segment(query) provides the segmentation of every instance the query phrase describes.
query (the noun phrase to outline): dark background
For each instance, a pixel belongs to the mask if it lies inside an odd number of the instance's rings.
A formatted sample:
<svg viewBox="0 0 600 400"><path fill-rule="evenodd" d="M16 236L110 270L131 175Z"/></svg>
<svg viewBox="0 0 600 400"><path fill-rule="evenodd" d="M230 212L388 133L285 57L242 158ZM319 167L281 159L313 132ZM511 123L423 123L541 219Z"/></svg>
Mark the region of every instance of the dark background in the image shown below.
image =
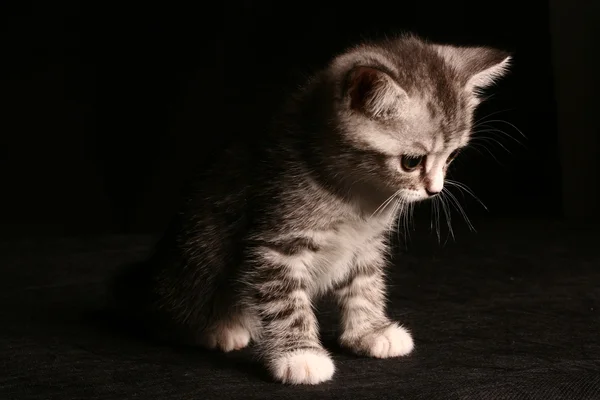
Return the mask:
<svg viewBox="0 0 600 400"><path fill-rule="evenodd" d="M259 2L228 2L222 5L182 6L172 1L158 6L131 3L115 5L61 0L53 2L6 2L2 17L0 79L0 235L5 237L160 232L176 209L179 189L195 165L236 135L251 135L262 127L285 94L313 69L321 66L335 53L359 39L409 30L436 41L496 46L514 52L513 72L493 89L494 96L480 109L479 117L505 121L521 129L527 140L506 122L490 123L523 143L524 147L500 133L490 134L510 151L490 142L488 148L495 158L482 149L462 155L454 178L467 183L490 209L486 214L494 217L585 218L598 217L598 105L597 64L593 59L598 48L598 5L583 1L425 2ZM474 217L485 210L466 199L467 212Z"/></svg>

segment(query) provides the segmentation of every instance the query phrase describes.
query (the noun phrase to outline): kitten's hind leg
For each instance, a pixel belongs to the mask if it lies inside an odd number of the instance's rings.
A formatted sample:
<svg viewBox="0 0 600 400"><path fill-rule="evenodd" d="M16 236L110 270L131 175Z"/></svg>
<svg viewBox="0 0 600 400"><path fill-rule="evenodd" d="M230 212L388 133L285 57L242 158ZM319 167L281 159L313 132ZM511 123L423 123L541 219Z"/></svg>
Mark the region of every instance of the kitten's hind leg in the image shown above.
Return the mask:
<svg viewBox="0 0 600 400"><path fill-rule="evenodd" d="M247 347L251 341L257 338L259 331L259 325L258 318L245 308L238 306L231 309L209 324L208 328L202 331L200 335L200 345L210 349L217 349L226 352L237 350Z"/></svg>

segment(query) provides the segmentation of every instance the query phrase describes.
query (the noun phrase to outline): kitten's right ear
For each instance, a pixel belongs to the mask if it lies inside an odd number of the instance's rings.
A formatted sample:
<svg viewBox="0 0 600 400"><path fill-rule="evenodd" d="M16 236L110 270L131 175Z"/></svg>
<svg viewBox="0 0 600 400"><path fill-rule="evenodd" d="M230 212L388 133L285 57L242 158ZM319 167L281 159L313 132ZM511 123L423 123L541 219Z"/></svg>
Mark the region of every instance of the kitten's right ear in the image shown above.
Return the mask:
<svg viewBox="0 0 600 400"><path fill-rule="evenodd" d="M351 70L348 76L346 92L350 102L350 108L355 111L358 111L377 119L388 119L399 115L401 107L404 102L407 98L406 92L396 84L394 80L386 73L376 68L360 66Z"/></svg>
<svg viewBox="0 0 600 400"><path fill-rule="evenodd" d="M460 73L461 77L464 81L464 86L469 90L477 93L478 90L484 89L506 74L511 60L511 54L502 50L486 47L460 47L448 45L437 45L436 48L441 56Z"/></svg>

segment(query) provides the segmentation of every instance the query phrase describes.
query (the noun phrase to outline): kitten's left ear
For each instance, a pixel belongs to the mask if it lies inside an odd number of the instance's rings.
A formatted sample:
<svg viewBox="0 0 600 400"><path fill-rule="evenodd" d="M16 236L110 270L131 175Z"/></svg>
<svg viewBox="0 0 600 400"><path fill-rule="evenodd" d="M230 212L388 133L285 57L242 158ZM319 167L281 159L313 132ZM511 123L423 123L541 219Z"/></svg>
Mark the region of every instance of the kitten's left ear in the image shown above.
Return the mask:
<svg viewBox="0 0 600 400"><path fill-rule="evenodd" d="M445 45L437 45L436 48L438 52L446 61L457 69L463 80L466 90L475 91L479 89L484 89L506 74L511 60L511 56L509 52L487 47L461 47Z"/></svg>

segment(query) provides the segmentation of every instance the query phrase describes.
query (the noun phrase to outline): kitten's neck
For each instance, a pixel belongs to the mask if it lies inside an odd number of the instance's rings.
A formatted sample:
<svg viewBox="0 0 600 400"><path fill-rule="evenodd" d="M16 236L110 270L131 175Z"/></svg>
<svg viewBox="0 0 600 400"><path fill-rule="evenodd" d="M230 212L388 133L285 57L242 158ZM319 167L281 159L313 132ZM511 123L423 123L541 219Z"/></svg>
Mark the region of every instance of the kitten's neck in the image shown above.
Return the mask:
<svg viewBox="0 0 600 400"><path fill-rule="evenodd" d="M272 138L278 145L266 147L277 149L276 157L296 169L295 175L304 175L339 200L353 209L356 214L362 218L369 218L376 212L379 216L392 215L393 211L392 205L378 209L393 193L385 190L381 187L375 187L372 183L356 180L351 173L342 172L331 162L342 153L340 147L346 144L335 142L340 138L330 132L336 129L333 108L335 93L331 83L321 78L314 81L300 92L285 108L273 129Z"/></svg>

